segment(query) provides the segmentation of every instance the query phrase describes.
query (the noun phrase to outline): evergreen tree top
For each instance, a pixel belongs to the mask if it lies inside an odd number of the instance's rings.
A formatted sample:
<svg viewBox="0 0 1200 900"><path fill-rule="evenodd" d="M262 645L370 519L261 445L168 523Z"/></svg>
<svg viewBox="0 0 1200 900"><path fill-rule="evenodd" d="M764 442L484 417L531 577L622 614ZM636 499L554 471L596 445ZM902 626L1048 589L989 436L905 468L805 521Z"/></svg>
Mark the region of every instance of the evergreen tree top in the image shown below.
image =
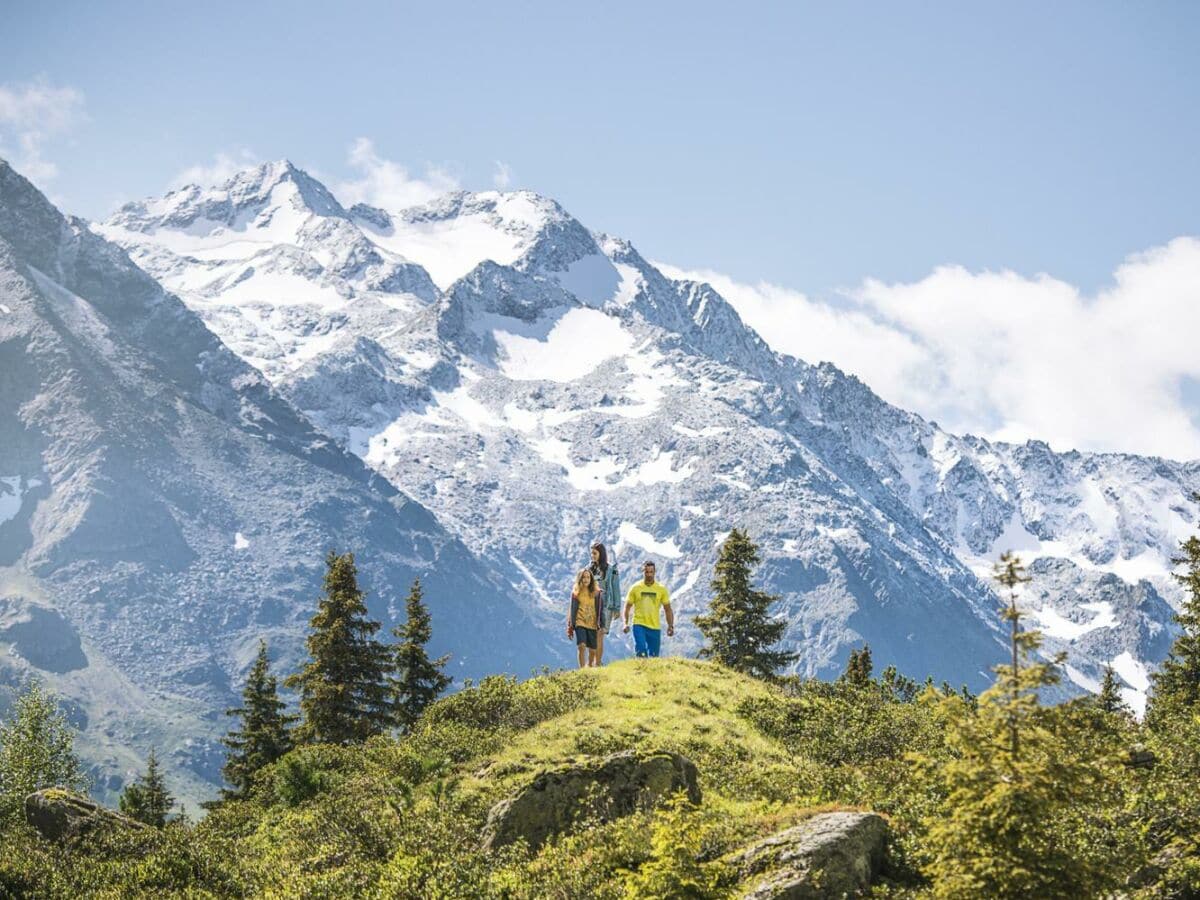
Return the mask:
<svg viewBox="0 0 1200 900"><path fill-rule="evenodd" d="M767 679L774 678L779 669L798 658L798 654L770 648L781 639L786 629L786 621L770 618L770 608L780 597L753 588L751 581L753 569L760 559L757 547L744 530L734 527L722 545L710 586L714 594L708 614L695 617L695 622L707 641L699 653L731 668Z"/></svg>
<svg viewBox="0 0 1200 900"><path fill-rule="evenodd" d="M325 559L327 570L323 581L324 589L305 644L311 659L300 671L289 676L284 684L299 690L303 721L297 730L297 738L304 742L357 743L386 730L395 718L387 676L392 665L391 648L373 638L382 625L369 618L364 600L365 594L358 585L353 553L338 554L330 550Z"/></svg>

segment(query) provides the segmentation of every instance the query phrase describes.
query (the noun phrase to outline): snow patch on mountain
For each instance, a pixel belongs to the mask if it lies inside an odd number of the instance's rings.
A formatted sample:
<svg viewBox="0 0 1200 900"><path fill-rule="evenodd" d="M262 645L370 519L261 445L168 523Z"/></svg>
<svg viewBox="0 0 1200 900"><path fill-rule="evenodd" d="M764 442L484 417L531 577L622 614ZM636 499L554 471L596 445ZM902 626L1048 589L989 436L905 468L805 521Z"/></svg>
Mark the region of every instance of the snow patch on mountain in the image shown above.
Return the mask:
<svg viewBox="0 0 1200 900"><path fill-rule="evenodd" d="M1080 623L1067 618L1050 606L1034 612L1040 630L1047 636L1069 640L1073 640L1096 629L1116 627L1118 623L1111 603L1107 602L1081 604L1080 609L1088 612L1095 613L1095 617L1088 621Z"/></svg>
<svg viewBox="0 0 1200 900"><path fill-rule="evenodd" d="M623 355L632 349L635 339L614 319L598 311L586 308L574 308L564 312L541 337L537 329L521 331L515 328L518 320L508 320L504 327L494 329L493 336L502 352L498 367L504 375L514 380L570 382L587 375L609 358Z"/></svg>
<svg viewBox="0 0 1200 900"><path fill-rule="evenodd" d="M555 204L529 192L506 193L491 191L476 194L456 193L422 207L386 213L385 217L359 217L355 220L377 245L421 263L439 288L444 291L486 259L505 266L514 263L531 247L546 223L561 215Z"/></svg>
<svg viewBox="0 0 1200 900"><path fill-rule="evenodd" d="M1151 684L1149 671L1145 663L1133 657L1127 650L1111 660L1111 665L1114 671L1128 686L1121 691L1123 698L1131 707L1140 719L1144 714Z"/></svg>
<svg viewBox="0 0 1200 900"><path fill-rule="evenodd" d="M668 559L673 560L679 559L683 554L672 536L661 540L630 522L625 521L619 525L617 531L618 540L616 546L619 555L628 547L634 547L652 554L658 554Z"/></svg>

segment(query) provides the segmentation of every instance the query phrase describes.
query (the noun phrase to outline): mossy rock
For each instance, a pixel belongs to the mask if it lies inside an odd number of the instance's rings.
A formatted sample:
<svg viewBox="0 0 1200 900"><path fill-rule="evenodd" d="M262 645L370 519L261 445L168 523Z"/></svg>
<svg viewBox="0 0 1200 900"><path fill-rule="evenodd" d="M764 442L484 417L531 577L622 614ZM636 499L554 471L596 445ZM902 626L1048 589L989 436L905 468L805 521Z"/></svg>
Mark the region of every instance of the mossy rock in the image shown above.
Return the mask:
<svg viewBox="0 0 1200 900"><path fill-rule="evenodd" d="M616 753L594 762L566 766L540 773L526 786L513 796L498 803L492 808L482 834L482 848L488 851L523 839L534 850L552 837L567 831L580 821L607 822L635 812L649 809L671 794L684 792L692 803L698 804L701 799L697 769L690 760L678 753L668 752L641 753L631 750Z"/></svg>
<svg viewBox="0 0 1200 900"><path fill-rule="evenodd" d="M867 812L831 812L817 815L798 825L767 837L732 855L727 861L739 871L744 887L743 900L817 900L858 896L867 890L883 866L888 831L886 821L878 814Z"/></svg>
<svg viewBox="0 0 1200 900"><path fill-rule="evenodd" d="M24 801L24 811L26 820L46 841L63 842L83 835L101 826L121 827L138 830L147 827L141 823L76 794L60 788L49 788L32 793Z"/></svg>

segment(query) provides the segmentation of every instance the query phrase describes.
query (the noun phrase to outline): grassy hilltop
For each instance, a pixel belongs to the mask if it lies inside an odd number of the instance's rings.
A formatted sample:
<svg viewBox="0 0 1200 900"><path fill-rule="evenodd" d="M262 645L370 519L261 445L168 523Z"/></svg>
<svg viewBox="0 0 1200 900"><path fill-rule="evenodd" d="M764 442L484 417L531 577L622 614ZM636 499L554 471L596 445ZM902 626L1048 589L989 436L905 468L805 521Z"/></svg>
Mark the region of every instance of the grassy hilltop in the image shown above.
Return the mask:
<svg viewBox="0 0 1200 900"><path fill-rule="evenodd" d="M483 680L433 704L412 734L351 747L302 746L260 772L250 799L222 804L198 824L170 823L163 830L99 833L63 850L22 828L8 829L0 849L0 896L154 896L611 898L736 896L740 888L728 855L755 839L832 808L873 809L888 817L893 837L880 896L919 896L937 887L922 877L929 823L947 794L937 767L952 756L945 737L954 709L968 709L973 701L930 687L915 698L887 680L767 683L707 662L667 658L623 661L598 669L547 674L521 682L501 676ZM518 843L489 854L477 849L488 810L541 772L630 748L681 752L697 765L704 800L697 808L678 802L559 836L534 853ZM1167 780L1180 768L1160 765L1153 775L1116 767L1112 790L1098 791L1093 806L1047 823L1052 839L1078 853L1100 853L1118 881L1126 878L1147 859L1133 811L1183 784ZM1142 726L1083 702L1050 708L1064 740L1084 755L1115 758Z"/></svg>
<svg viewBox="0 0 1200 900"><path fill-rule="evenodd" d="M911 743L928 717L890 716L887 728L900 730L875 746L871 723L847 721L835 689L812 701L813 750L803 734L782 735L769 725L793 702L779 688L709 663L667 658L623 661L597 669L546 674L521 683L497 676L436 702L414 734L400 739L378 738L361 747L301 747L262 773L251 800L226 804L194 826L170 825L163 832L93 838L71 851L59 851L22 832L9 832L0 868L7 889L72 898L92 889L115 896L263 894L269 896L622 897L633 873L655 856L655 829L671 833L673 845L691 847L720 884L720 853L838 804L880 806L903 765L888 743ZM630 748L681 752L697 764L704 800L698 811L683 807L638 814L552 841L536 855L511 847L489 857L475 848L489 808L542 770Z"/></svg>

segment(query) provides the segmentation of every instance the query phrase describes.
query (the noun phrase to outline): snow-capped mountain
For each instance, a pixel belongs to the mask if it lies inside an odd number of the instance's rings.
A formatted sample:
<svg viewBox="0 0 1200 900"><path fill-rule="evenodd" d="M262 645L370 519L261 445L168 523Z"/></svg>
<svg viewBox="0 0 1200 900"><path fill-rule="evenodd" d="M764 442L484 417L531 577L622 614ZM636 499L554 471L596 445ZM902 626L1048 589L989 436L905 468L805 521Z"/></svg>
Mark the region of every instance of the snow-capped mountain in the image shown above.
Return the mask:
<svg viewBox="0 0 1200 900"><path fill-rule="evenodd" d="M827 674L839 670L850 647L868 640L878 664L979 688L1002 653L989 565L1006 548L1038 561L1024 601L1054 648L1068 649L1073 684L1091 690L1105 664L1114 664L1135 704L1144 701L1145 673L1162 657L1170 641L1171 555L1200 518L1190 493L1200 488L1200 464L1116 454L1055 453L1037 441L1019 446L948 434L920 417L886 404L861 382L826 363L813 365L775 353L709 285L666 278L626 241L589 231L553 201L527 192L455 193L412 210L344 209L325 187L287 162L246 170L219 188L189 188L124 208L94 230L121 245L325 432L419 502L506 579L511 593L534 610L559 611L570 578L596 538L614 545L627 582L645 554L657 560L685 624L673 650L696 647L690 616L703 607L719 542L733 525L747 526L763 551L762 581L778 595L800 671Z"/></svg>
<svg viewBox="0 0 1200 900"><path fill-rule="evenodd" d="M268 638L281 676L297 666L329 549L356 550L372 613L390 625L403 618L403 601L413 577L421 576L434 619L436 644L454 654L450 673L460 678L504 670L525 674L531 660L552 652L502 583L428 512L315 429L253 368L224 346L186 306L78 220L65 218L25 180L0 162L0 701L29 674L44 678L69 701L100 795L110 797L154 745L175 775L173 791L191 801L212 794L224 753L217 740L228 729L222 710L234 704L260 636ZM499 646L478 629L483 618L509 635ZM305 202L319 204L324 194L308 184Z"/></svg>

